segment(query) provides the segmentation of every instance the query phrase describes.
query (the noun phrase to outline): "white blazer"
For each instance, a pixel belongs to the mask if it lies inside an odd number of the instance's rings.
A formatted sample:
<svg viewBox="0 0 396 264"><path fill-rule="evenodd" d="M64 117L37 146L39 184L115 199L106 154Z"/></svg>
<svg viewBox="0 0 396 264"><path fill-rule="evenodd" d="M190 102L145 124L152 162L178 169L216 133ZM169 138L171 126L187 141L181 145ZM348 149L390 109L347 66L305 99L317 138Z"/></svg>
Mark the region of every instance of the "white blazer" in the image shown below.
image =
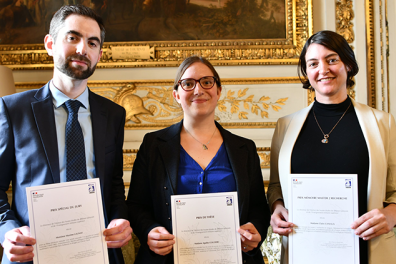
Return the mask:
<svg viewBox="0 0 396 264"><path fill-rule="evenodd" d="M384 208L384 203L396 203L396 126L394 118L391 114L371 108L367 105L361 104L352 100L356 114L368 147L370 164L369 165L368 194L368 205L367 212L376 208ZM313 104L297 112L279 119L273 137L271 147L271 165L270 182L267 194L270 208L275 201L279 199L283 200L286 208L288 208L288 187L287 180L291 172L291 157L293 148L300 131ZM375 238L369 241L369 264L383 264L396 263L396 240L394 232L392 231L388 233ZM282 248L282 264L288 264L288 244L287 237L283 237Z"/></svg>

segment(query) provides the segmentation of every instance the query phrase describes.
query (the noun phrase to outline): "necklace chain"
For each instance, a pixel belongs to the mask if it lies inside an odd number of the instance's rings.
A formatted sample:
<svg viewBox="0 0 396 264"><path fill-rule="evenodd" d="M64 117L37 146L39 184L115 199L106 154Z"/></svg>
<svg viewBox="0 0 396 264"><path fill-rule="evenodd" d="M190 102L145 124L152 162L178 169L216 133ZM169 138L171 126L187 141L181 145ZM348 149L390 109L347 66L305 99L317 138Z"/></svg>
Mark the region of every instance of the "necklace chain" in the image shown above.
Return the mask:
<svg viewBox="0 0 396 264"><path fill-rule="evenodd" d="M329 143L329 139L328 141L329 136L331 133L335 128L341 120L345 115L350 107L352 103L351 101L348 107L341 117L338 121L330 131L329 133L325 134L322 129L317 119L313 108L312 109L313 114L316 122L324 137L325 138L320 141L323 143Z"/></svg>
<svg viewBox="0 0 396 264"><path fill-rule="evenodd" d="M185 126L184 128L189 135L198 142L202 145L203 149L204 150L208 150L208 149L207 145L209 144L213 137L215 133L217 127L215 126L214 132L213 133L211 137L207 143L205 144L201 142L192 135L186 128Z"/></svg>

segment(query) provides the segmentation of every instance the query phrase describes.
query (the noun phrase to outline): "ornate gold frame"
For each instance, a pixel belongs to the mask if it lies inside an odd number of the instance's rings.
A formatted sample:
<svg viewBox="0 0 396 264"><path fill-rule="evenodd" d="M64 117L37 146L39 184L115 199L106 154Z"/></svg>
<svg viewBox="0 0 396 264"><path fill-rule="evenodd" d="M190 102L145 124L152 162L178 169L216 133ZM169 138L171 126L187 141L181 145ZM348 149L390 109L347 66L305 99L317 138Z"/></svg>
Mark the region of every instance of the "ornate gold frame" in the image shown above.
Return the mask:
<svg viewBox="0 0 396 264"><path fill-rule="evenodd" d="M373 0L365 0L366 34L367 58L367 78L368 100L368 105L376 109L376 87L375 64L375 46L374 41L375 43L374 26L374 4Z"/></svg>
<svg viewBox="0 0 396 264"><path fill-rule="evenodd" d="M193 55L200 55L206 57L215 65L254 65L277 64L296 64L298 61L298 55L306 40L313 32L312 0L285 0L286 16L286 39L254 39L189 41L145 42L105 42L103 49L103 55L101 60L98 64L98 68L154 67L178 66L184 58ZM36 69L53 69L53 63L52 58L48 56L43 44L27 44L25 45L0 45L0 64L5 65L15 70ZM145 60L139 59L112 59L112 48L119 47L148 46L155 48L154 58Z"/></svg>

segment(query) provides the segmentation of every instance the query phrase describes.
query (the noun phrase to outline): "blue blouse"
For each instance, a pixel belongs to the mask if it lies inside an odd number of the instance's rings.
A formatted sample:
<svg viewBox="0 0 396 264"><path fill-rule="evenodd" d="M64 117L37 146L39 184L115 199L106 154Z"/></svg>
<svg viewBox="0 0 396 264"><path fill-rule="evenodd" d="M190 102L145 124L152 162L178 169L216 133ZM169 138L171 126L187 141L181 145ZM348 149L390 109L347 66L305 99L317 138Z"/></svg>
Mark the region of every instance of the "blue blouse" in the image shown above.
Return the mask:
<svg viewBox="0 0 396 264"><path fill-rule="evenodd" d="M178 173L177 194L195 194L204 193L227 192L236 191L236 181L228 157L225 147L223 142L218 151L204 171L199 164L186 152L181 145L179 169Z"/></svg>

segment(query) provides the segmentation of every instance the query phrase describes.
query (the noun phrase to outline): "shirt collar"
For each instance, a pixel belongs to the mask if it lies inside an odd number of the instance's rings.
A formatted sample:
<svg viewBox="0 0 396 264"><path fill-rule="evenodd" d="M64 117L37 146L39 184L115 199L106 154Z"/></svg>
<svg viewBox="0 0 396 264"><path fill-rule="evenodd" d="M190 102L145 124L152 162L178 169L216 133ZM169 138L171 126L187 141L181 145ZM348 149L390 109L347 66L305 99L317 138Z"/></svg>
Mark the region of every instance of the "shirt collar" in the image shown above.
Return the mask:
<svg viewBox="0 0 396 264"><path fill-rule="evenodd" d="M58 89L57 89L53 83L53 82L51 79L49 86L49 88L52 94L52 100L55 107L56 108L58 108L63 105L66 101L71 99L63 93ZM85 109L88 109L89 107L89 102L88 97L89 95L87 87L86 87L83 93L74 100L76 100L80 101Z"/></svg>

